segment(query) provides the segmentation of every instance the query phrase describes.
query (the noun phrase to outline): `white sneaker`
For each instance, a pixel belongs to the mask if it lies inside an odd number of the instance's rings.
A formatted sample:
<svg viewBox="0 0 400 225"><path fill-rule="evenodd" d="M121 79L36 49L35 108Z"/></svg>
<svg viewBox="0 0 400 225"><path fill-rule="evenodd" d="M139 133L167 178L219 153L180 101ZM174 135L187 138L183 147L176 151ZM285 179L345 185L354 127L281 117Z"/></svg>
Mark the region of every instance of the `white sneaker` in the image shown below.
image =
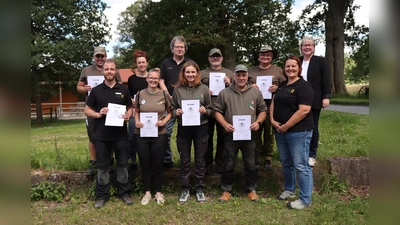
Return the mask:
<svg viewBox="0 0 400 225"><path fill-rule="evenodd" d="M316 163L316 159L315 158L311 158L310 156L309 160L309 164L312 168Z"/></svg>
<svg viewBox="0 0 400 225"><path fill-rule="evenodd" d="M151 198L151 194L145 194L142 199L141 202L142 205L146 205L150 202Z"/></svg>
<svg viewBox="0 0 400 225"><path fill-rule="evenodd" d="M156 200L158 205L163 205L165 200L164 201L164 197L163 194L159 193L161 194L156 194L154 199Z"/></svg>

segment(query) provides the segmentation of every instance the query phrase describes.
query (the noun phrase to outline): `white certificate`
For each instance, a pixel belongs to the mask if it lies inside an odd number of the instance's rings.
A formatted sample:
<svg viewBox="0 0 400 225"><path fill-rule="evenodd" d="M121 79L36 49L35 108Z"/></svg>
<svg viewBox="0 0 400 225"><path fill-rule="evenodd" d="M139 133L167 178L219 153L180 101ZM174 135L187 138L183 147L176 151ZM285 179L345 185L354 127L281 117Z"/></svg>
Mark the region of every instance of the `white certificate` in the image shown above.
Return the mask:
<svg viewBox="0 0 400 225"><path fill-rule="evenodd" d="M244 140L251 140L251 131L250 127L251 123L251 116L249 115L235 115L237 116L233 116L233 124L232 124L234 128L233 136L233 140L235 141Z"/></svg>
<svg viewBox="0 0 400 225"><path fill-rule="evenodd" d="M258 84L259 89L262 93L263 97L263 99L271 99L272 97L271 92L268 91L268 89L272 84L272 76L258 76L256 82L257 86Z"/></svg>
<svg viewBox="0 0 400 225"><path fill-rule="evenodd" d="M102 83L103 83L104 79L104 76L87 76L87 82L89 86L91 86L92 89L98 85ZM90 91L88 91L88 95L90 95Z"/></svg>
<svg viewBox="0 0 400 225"><path fill-rule="evenodd" d="M156 124L158 120L158 114L154 112L155 113L142 113L141 111L140 116L140 120L143 124L144 125L141 129L140 127L140 137L158 137L158 128L156 125Z"/></svg>
<svg viewBox="0 0 400 225"><path fill-rule="evenodd" d="M122 127L124 124L124 120L122 116L126 111L126 106L124 105L116 104L112 103L108 103L108 112L106 115L105 126L113 126Z"/></svg>
<svg viewBox="0 0 400 225"><path fill-rule="evenodd" d="M182 102L181 104L183 112L182 117L182 126L199 126L200 124L200 114L199 110L200 106L200 102L197 98L197 100L182 100Z"/></svg>
<svg viewBox="0 0 400 225"><path fill-rule="evenodd" d="M225 73L210 73L209 80L209 88L212 92L213 97L214 96L217 96L221 90L225 89L225 83L224 81Z"/></svg>

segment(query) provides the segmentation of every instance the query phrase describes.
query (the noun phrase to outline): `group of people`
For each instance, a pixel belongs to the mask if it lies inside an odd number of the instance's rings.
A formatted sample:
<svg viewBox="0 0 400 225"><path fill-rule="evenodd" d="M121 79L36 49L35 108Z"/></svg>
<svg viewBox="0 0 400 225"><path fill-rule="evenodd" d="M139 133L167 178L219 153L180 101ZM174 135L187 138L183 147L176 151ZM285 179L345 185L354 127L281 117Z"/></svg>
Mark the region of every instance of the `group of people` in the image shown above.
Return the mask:
<svg viewBox="0 0 400 225"><path fill-rule="evenodd" d="M312 169L316 162L316 153L318 145L318 122L321 109L329 106L330 90L330 79L329 68L325 59L314 55L315 43L311 37L307 37L300 41L301 58L291 55L285 61L283 70L271 63L277 57L278 51L268 46L262 46L258 53L260 65L249 68L241 63L232 71L222 66L223 56L221 50L217 48L210 49L208 57L211 67L201 71L196 62L185 56L188 46L183 36L177 36L172 39L170 46L172 56L164 60L159 68L148 70L149 58L144 51L136 50L133 55L134 63L137 68L134 74L129 77L127 88L119 82L115 61L106 58L105 48L99 47L95 48L94 60L95 66L89 73L86 67L82 72L77 88L80 93L90 92L87 98L85 112L88 118L87 122L91 165L88 171L97 168L96 196L95 208L101 208L109 198L110 179L109 174L114 154L117 164L118 195L127 206L133 202L130 196L131 186L128 177L129 166L133 171L137 169L136 152L139 157L145 194L141 200L141 205L146 205L152 200L151 189L155 188L154 200L159 204L165 204L162 189L164 169L173 167L173 157L171 149L171 135L176 119L178 124L177 129L176 144L180 159L181 192L178 203L185 204L189 199L192 187L190 183L191 169L191 149L194 145L194 175L196 179L196 198L199 203L206 202L205 192L205 176L215 164L217 172L221 174L221 187L223 192L218 201L226 202L231 199L234 181L234 170L239 150L241 151L244 164L247 197L255 203L259 198L256 192L257 171L263 166L267 169L271 169L275 141L277 146L285 180L283 192L277 198L281 200L296 198L296 173L300 190L299 200L286 202L289 208L302 209L310 205L313 186ZM125 107L125 113L120 116L125 122L119 126L105 125L109 102ZM87 82L87 76L93 76L102 73L105 82L93 88ZM268 88L269 97L265 97L259 79L270 79ZM150 126L158 128L150 135L143 131ZM215 155L213 141L215 128L217 135ZM131 166L127 164L131 158Z"/></svg>

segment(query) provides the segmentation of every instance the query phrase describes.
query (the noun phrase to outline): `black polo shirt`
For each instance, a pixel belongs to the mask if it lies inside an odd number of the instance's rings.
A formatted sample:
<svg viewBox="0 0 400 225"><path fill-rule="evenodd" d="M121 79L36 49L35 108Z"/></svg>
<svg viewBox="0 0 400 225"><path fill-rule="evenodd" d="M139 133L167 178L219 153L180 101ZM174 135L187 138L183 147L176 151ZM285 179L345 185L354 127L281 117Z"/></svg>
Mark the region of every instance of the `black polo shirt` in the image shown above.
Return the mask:
<svg viewBox="0 0 400 225"><path fill-rule="evenodd" d="M299 108L299 104L312 106L313 102L314 95L313 90L310 84L302 78L287 86L286 87L287 81L282 82L275 93L274 98L274 109L273 116L275 121L285 124L291 117ZM303 119L288 130L287 132L295 132L308 131L313 129L313 118L312 113L308 113Z"/></svg>
<svg viewBox="0 0 400 225"><path fill-rule="evenodd" d="M175 85L178 81L179 75L181 70L184 63L188 61L192 61L190 58L184 57L184 59L179 65L173 60L173 56L168 58L164 59L160 67L161 72L161 79L164 79L164 82L167 88L170 95L172 96L172 95L174 88L172 85Z"/></svg>
<svg viewBox="0 0 400 225"><path fill-rule="evenodd" d="M119 83L116 83L113 88L108 87L104 82L94 88L93 88L86 102L86 105L92 108L98 113L103 107L107 107L109 103L119 104L128 106L132 106L131 96L129 91L127 87ZM105 122L106 116L96 119L96 131L95 138L102 141L116 141L126 139L128 138L127 127L126 123L121 127L105 126Z"/></svg>

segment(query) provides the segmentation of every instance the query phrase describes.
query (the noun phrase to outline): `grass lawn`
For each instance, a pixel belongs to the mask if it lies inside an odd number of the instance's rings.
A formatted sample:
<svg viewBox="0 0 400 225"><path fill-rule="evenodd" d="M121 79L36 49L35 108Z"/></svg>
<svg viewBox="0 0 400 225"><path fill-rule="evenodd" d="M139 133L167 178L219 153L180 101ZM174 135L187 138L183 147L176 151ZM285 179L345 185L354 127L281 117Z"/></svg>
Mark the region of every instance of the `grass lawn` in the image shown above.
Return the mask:
<svg viewBox="0 0 400 225"><path fill-rule="evenodd" d="M363 105L368 106L369 104L369 98L368 98L364 96L359 96L358 93L362 85L352 84L354 85L346 85L348 93L349 94L345 95L333 94L332 98L330 99L330 103L332 104L345 105Z"/></svg>
<svg viewBox="0 0 400 225"><path fill-rule="evenodd" d="M93 208L93 181L67 188L67 192L61 203L43 200L31 202L31 224L220 224L224 223L237 224L367 224L369 217L369 197L358 197L349 192L345 183L335 181L335 176L314 174L315 187L312 206L300 211L287 209L284 202L275 198L282 190L282 177L278 154L276 152L273 163L274 169L268 172L264 171L259 172L257 193L262 199L257 203L251 203L245 195L241 160L239 156L236 168L236 177L232 200L224 204L217 202L221 192L219 185L219 176L214 174L207 178L207 187L205 191L207 199L206 204L197 204L194 194L185 206L177 204L180 191L179 174L179 168L174 168L166 172L163 192L166 198L166 202L162 207L153 202L146 206L139 205L142 194L140 179L135 179L133 183L135 190L133 195L134 205L126 206L114 195L104 208L97 210ZM38 128L32 121L31 130L31 168L35 170L44 170L49 172L62 171L85 171L88 165L88 142L85 125L85 119L47 122ZM321 114L320 127L320 141L318 157L318 164L323 165L326 158L330 156L369 156L369 116L323 110ZM179 155L176 150L175 141L176 130L174 131L172 144L175 167L179 166Z"/></svg>

